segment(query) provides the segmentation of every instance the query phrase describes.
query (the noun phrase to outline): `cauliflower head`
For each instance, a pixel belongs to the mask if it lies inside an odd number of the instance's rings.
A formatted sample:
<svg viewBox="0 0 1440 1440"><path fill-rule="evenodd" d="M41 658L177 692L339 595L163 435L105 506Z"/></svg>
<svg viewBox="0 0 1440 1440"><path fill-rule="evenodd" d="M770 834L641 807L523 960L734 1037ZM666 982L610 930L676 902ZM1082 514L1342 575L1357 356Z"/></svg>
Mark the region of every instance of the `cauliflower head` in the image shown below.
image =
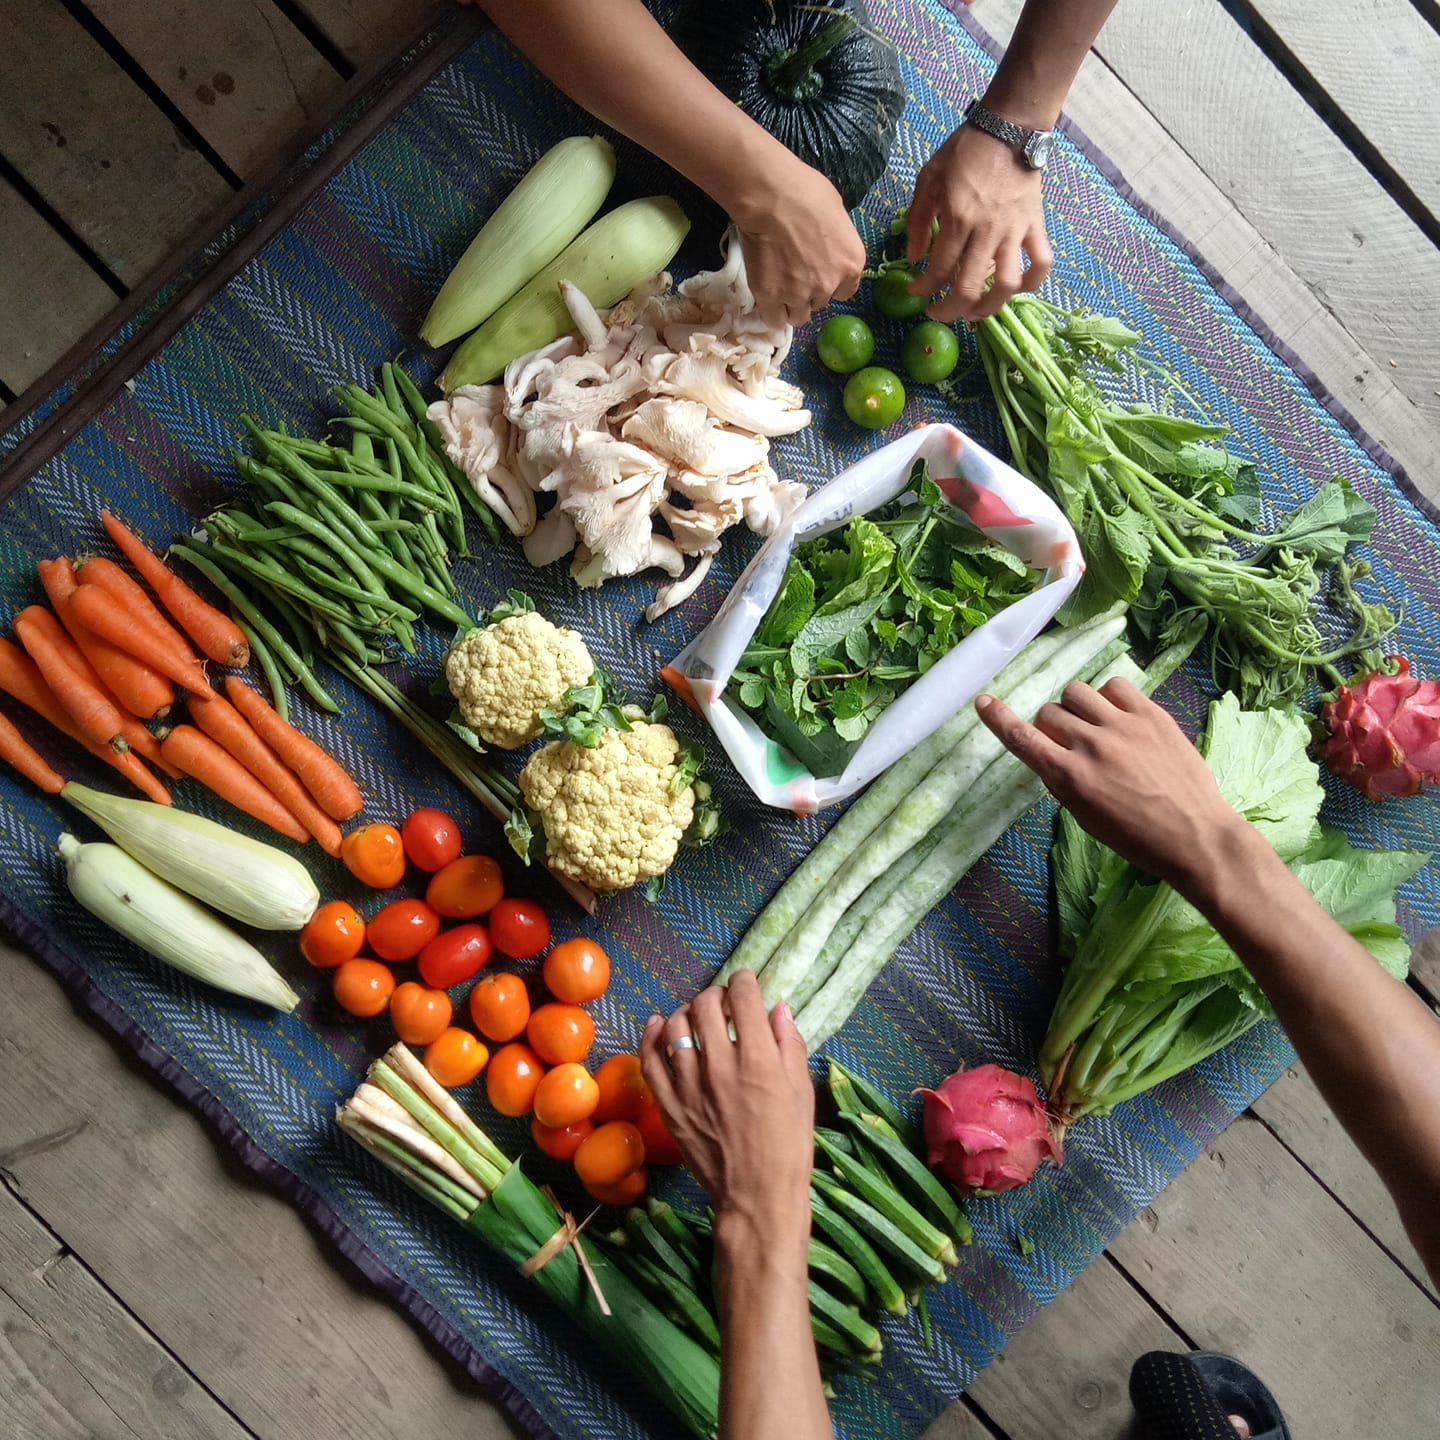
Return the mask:
<svg viewBox="0 0 1440 1440"><path fill-rule="evenodd" d="M567 690L588 683L594 671L594 662L583 640L575 631L557 626L536 611L514 615L468 632L444 657L446 681L464 720L487 744L512 750L540 736L544 728L538 712L544 709L564 710Z"/></svg>
<svg viewBox="0 0 1440 1440"><path fill-rule="evenodd" d="M526 802L542 818L550 867L600 892L627 888L667 872L696 811L693 785L672 794L682 752L674 730L662 723L636 722L629 731L612 730L592 749L567 741L549 743L532 757L518 779Z"/></svg>

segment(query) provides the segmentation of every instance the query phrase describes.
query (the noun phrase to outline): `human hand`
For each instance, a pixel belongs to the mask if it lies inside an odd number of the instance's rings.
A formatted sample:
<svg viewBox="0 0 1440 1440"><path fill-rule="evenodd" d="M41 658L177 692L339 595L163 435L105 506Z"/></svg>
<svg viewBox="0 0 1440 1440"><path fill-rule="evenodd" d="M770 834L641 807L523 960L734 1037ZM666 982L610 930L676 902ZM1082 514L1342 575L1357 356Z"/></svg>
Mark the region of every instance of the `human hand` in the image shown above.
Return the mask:
<svg viewBox="0 0 1440 1440"><path fill-rule="evenodd" d="M1068 685L1059 704L1046 704L1029 725L994 696L981 696L975 703L980 719L1016 756L1034 771L1087 832L1134 864L1188 894L1233 852L1245 822L1222 796L1204 760L1166 711L1124 678L1112 678L1098 691L1079 681Z"/></svg>
<svg viewBox="0 0 1440 1440"><path fill-rule="evenodd" d="M1046 233L1042 203L1041 172L1023 167L1010 147L970 125L960 125L920 170L907 224L907 260L917 266L930 248L934 221L940 222L926 268L909 287L914 294L945 295L926 308L929 317L948 323L960 318L971 322L996 313L1016 292L1036 290L1053 269L1053 254ZM1029 255L1030 267L1022 270L1022 249ZM993 271L994 280L988 290L984 286Z"/></svg>
<svg viewBox="0 0 1440 1440"><path fill-rule="evenodd" d="M814 1142L814 1091L808 1069L805 1045L785 1004L768 1016L755 974L741 970L725 988L713 985L665 1020L652 1015L639 1046L644 1075L686 1163L712 1199L717 1219L733 1217L755 1221L763 1234L796 1227L800 1236L808 1234L810 1219L808 1193ZM672 1049L684 1036L695 1039L695 1047ZM730 1041L728 1025L733 1023L736 1040Z"/></svg>

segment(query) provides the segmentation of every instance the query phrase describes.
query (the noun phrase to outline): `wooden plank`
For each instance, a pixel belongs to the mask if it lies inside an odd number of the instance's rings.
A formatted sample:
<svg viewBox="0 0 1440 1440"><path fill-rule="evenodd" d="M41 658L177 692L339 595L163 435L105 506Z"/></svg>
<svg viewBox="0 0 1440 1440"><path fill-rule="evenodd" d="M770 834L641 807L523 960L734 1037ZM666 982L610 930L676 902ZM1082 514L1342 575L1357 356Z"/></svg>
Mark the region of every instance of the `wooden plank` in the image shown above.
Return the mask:
<svg viewBox="0 0 1440 1440"><path fill-rule="evenodd" d="M1353 1143L1308 1075L1298 1064L1287 1070L1277 1083L1254 1103L1252 1110L1290 1151L1422 1287L1437 1295L1418 1253L1409 1241L1389 1193L1371 1165Z"/></svg>
<svg viewBox="0 0 1440 1440"><path fill-rule="evenodd" d="M343 83L340 75L271 0L236 0L218 7L209 0L86 0L87 8L126 49L236 175L249 180L297 133L314 125Z"/></svg>
<svg viewBox="0 0 1440 1440"><path fill-rule="evenodd" d="M128 286L135 283L232 192L216 170L185 142L165 116L57 0L31 0L28 4L0 6L0 129L6 158L65 223Z"/></svg>
<svg viewBox="0 0 1440 1440"><path fill-rule="evenodd" d="M1295 1435L1379 1434L1413 1436L1432 1434L1440 1407L1440 1310L1257 1120L1242 1116L1111 1246L1111 1254L1200 1348L1227 1351L1249 1365L1270 1385Z"/></svg>
<svg viewBox="0 0 1440 1440"><path fill-rule="evenodd" d="M377 62L394 53L398 46L418 30L426 17L439 14L446 0L295 0L297 7L345 56L356 68Z"/></svg>
<svg viewBox="0 0 1440 1440"><path fill-rule="evenodd" d="M137 1440L183 1435L189 1440L241 1440L250 1434L186 1374L181 1365L119 1305L78 1258L6 1190L0 1187L0 1430L11 1436L44 1436L48 1440L80 1440L101 1435Z"/></svg>
<svg viewBox="0 0 1440 1440"><path fill-rule="evenodd" d="M0 312L0 383L17 395L65 352L81 335L114 307L117 297L107 284L13 187L0 178L0 256L4 257L5 283Z"/></svg>
<svg viewBox="0 0 1440 1440"><path fill-rule="evenodd" d="M1440 167L1436 163L1434 140L1440 133L1440 36L1409 0L1366 0L1363 5L1344 8L1313 4L1313 0L1249 0L1254 12L1274 33L1317 84L1411 190L1432 217L1440 219Z"/></svg>
<svg viewBox="0 0 1440 1440"><path fill-rule="evenodd" d="M1093 53L1085 60L1067 101L1066 112L1123 173L1138 195L1173 224L1247 301L1261 320L1299 355L1333 396L1405 467L1415 484L1440 504L1440 474L1433 461L1440 448L1440 424L1396 384L1397 371L1361 346L1329 306L1302 280L1252 220L1241 214L1196 160L1156 123L1148 110L1106 64ZM1003 43L1011 35L1022 0L986 0L976 18ZM1351 305L1364 302L1366 291L1362 272L1346 291ZM1440 337L1431 336L1429 371L1440 376ZM1250 148L1263 148L1258 136L1249 141Z"/></svg>
<svg viewBox="0 0 1440 1440"><path fill-rule="evenodd" d="M1411 975L1432 1004L1440 1003L1440 926L1428 932L1411 951Z"/></svg>
<svg viewBox="0 0 1440 1440"><path fill-rule="evenodd" d="M949 1406L924 1432L920 1440L1012 1440L1009 1436L1004 1436L980 1417L964 1398Z"/></svg>
<svg viewBox="0 0 1440 1440"><path fill-rule="evenodd" d="M31 959L0 945L6 1003L0 1011L0 1039L6 1082L0 1089L0 1163L23 1198L196 1379L261 1440L392 1440L397 1433L466 1435L468 1440L502 1440L521 1434L391 1306L313 1235L293 1208L241 1171L193 1114L120 1053L115 1043L79 1019L54 980ZM56 1083L56 1057L63 1057L63 1083Z"/></svg>

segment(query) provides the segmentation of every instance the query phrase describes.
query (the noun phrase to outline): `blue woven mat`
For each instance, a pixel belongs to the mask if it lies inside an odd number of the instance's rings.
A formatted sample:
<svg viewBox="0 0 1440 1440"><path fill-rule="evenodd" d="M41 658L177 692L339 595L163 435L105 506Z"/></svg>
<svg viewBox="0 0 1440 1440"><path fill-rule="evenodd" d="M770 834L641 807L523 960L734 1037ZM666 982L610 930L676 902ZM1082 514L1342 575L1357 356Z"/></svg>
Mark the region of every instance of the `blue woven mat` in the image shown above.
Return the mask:
<svg viewBox="0 0 1440 1440"><path fill-rule="evenodd" d="M482 38L431 82L230 285L0 512L0 617L35 599L34 560L101 544L95 512L106 503L158 544L229 495L236 481L227 459L242 411L318 432L332 383L368 377L377 361L404 350L433 291L481 218L537 155L564 134L592 128L491 37ZM0 773L0 845L6 923L374 1278L483 1380L538 1436L637 1437L674 1431L639 1394L596 1364L563 1320L469 1235L426 1209L336 1134L330 1111L388 1037L385 1025L346 1021L284 942L270 949L307 999L284 1020L193 985L126 948L67 900L52 847L73 816ZM1103 162L1073 139L1062 142L1047 187L1057 264L1052 293L1117 314L1142 332L1257 464L1270 498L1287 507L1340 471L1377 506L1374 589L1408 613L1398 641L1423 672L1440 671L1440 530L1236 308L1219 284L1116 184ZM949 1284L932 1298L933 1351L906 1324L886 1325L886 1365L875 1384L846 1384L834 1410L846 1436L913 1435L1279 1072L1290 1052L1274 1027L1262 1027L1197 1070L1074 1130L1064 1170L1046 1170L1021 1194L973 1206L978 1238ZM1045 906L1051 812L1046 806L1020 822L908 941L831 1047L900 1094L965 1060L1029 1069L1057 984ZM600 1054L632 1046L644 1016L693 994L824 825L759 810L729 777L720 781L735 827L717 848L686 857L659 907L622 897L590 927L618 963L616 984L596 1008ZM464 588L481 605L514 583L596 640L597 656L645 695L655 670L709 614L749 553L749 538L730 542L709 583L680 611L649 628L638 618L648 587L638 583L577 594L564 575L531 573L506 546L460 568ZM866 204L865 223L877 234L992 65L982 44L934 0L871 0L876 23L897 42L910 96L890 174ZM337 683L343 714L300 717L359 774L375 818L432 803L457 811L475 845L502 851L494 826L364 700ZM812 483L838 471L869 443L842 418L834 384L813 363L808 333L797 344L792 376L812 394L817 423L776 449L782 468ZM1326 813L1360 845L1432 844L1435 811L1424 802L1376 808L1337 790ZM995 448L1002 444L977 370L960 414L925 396L905 419L954 418ZM1402 922L1414 934L1440 921L1440 875L1429 867L1402 891ZM646 156L622 146L617 198L675 187ZM561 935L576 932L574 910L544 878L511 872L512 884L550 904ZM1205 698L1191 681L1170 688L1169 703L1193 720ZM311 857L327 894L353 894L336 864ZM687 263L713 263L713 236L696 235ZM56 755L67 772L108 786L70 753ZM185 786L182 804L218 814L205 796ZM502 1124L496 1134L518 1149L524 1132Z"/></svg>

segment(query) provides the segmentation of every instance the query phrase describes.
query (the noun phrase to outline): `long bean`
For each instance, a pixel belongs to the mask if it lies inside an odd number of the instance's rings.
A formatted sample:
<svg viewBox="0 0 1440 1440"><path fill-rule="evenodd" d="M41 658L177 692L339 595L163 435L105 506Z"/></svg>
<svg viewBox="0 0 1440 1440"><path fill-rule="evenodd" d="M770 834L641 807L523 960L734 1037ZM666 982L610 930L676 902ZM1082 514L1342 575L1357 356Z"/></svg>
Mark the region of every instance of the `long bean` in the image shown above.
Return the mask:
<svg viewBox="0 0 1440 1440"><path fill-rule="evenodd" d="M285 680L269 647L262 638L259 631L243 616L238 607L232 603L230 614L232 619L246 637L252 655L265 675L273 707L282 720L289 720L288 694Z"/></svg>

